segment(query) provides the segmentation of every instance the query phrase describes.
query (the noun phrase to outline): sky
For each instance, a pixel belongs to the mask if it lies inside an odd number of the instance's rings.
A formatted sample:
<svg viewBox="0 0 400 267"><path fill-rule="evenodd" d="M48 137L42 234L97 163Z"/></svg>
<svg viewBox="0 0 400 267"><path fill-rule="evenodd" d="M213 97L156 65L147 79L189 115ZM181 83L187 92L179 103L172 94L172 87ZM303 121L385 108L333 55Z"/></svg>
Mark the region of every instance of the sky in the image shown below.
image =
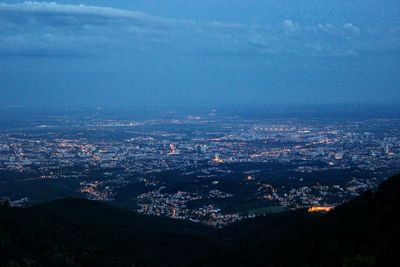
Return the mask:
<svg viewBox="0 0 400 267"><path fill-rule="evenodd" d="M52 2L0 0L0 107L117 107L142 106L159 107L247 105L360 103L385 104L400 104L400 0L329 0L161 0L69 0Z"/></svg>

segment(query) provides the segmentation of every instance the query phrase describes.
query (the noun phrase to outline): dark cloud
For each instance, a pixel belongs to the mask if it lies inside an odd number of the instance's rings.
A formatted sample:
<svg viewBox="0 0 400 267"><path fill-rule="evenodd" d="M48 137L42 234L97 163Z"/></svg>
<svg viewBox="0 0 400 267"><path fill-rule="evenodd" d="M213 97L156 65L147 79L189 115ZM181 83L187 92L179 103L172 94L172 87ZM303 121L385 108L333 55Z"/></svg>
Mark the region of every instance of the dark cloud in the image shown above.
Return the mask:
<svg viewBox="0 0 400 267"><path fill-rule="evenodd" d="M145 47L149 44L165 44L169 47L175 47L174 51L214 51L209 53L202 53L212 56L219 52L231 54L236 53L268 55L268 54L291 53L315 55L350 55L349 51L363 51L367 45L373 51L374 38L362 33L360 27L348 22L341 26L328 23L320 23L316 25L303 25L290 19L283 20L280 25L247 25L215 21L207 22L171 18L156 16L141 12L113 8L82 5L71 5L29 1L16 4L10 4L0 3L0 28L4 34L0 34L0 48L13 54L31 49L41 51L47 49L51 51L79 49L81 54L85 54L84 49L95 51L98 44L104 44L110 41L119 49L127 49ZM397 40L399 32L393 30L386 33L386 39ZM49 51L49 55L58 55ZM358 38L363 38L361 42Z"/></svg>
<svg viewBox="0 0 400 267"><path fill-rule="evenodd" d="M80 52L76 50L48 49L21 49L17 50L16 49L12 50L1 50L0 53L0 57L6 57L29 58L82 58L86 58L88 55L88 53L80 53Z"/></svg>

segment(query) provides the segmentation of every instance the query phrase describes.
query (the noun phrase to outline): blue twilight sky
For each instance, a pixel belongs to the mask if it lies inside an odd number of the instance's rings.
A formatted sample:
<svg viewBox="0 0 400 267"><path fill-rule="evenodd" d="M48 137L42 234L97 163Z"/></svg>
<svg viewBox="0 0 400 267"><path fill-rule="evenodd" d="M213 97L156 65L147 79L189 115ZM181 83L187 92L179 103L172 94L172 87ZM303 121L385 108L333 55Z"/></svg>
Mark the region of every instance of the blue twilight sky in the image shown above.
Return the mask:
<svg viewBox="0 0 400 267"><path fill-rule="evenodd" d="M400 1L396 0L257 0L69 0L52 2L0 0L0 106L44 107L67 106L106 106L110 107L133 106L192 106L249 105L307 103L400 103Z"/></svg>

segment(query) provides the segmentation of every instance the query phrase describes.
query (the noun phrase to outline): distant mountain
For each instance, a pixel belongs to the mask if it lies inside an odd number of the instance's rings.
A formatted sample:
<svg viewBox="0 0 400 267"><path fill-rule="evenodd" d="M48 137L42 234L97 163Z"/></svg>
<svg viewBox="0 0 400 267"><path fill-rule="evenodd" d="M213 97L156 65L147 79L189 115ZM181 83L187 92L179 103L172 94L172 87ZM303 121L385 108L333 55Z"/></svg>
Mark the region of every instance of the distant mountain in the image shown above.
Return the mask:
<svg viewBox="0 0 400 267"><path fill-rule="evenodd" d="M177 220L140 215L100 202L69 198L42 204L29 208L10 208L2 205L0 211L0 266L243 266L342 266L346 267L371 266L399 266L400 260L397 255L400 238L400 174L383 182L376 192L366 192L362 195L326 214L311 214L304 210L289 212L242 221L218 230L199 225Z"/></svg>

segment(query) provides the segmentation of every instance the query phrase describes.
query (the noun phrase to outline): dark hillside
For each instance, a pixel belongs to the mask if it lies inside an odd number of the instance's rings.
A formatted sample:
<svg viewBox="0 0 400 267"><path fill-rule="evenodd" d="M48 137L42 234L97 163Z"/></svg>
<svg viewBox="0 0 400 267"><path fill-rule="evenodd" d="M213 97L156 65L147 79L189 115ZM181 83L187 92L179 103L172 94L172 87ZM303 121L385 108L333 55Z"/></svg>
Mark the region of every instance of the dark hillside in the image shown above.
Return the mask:
<svg viewBox="0 0 400 267"><path fill-rule="evenodd" d="M21 263L21 259L29 259L44 266L133 266L172 266L189 265L197 261L204 252L216 250L217 243L205 236L205 232L213 230L200 225L168 219L143 216L119 209L105 203L89 201L82 199L65 199L39 205L28 209L3 209L2 214L3 227L5 235L2 241L2 253L0 262L4 266L13 261Z"/></svg>
<svg viewBox="0 0 400 267"><path fill-rule="evenodd" d="M227 227L221 231L220 235L231 239L235 249L231 249L214 261L219 262L223 261L231 265L296 266L396 266L398 249L398 242L400 238L400 176L397 175L382 183L376 193L366 192L362 195L324 215L316 214L309 214L305 211L299 211L273 216L263 217L250 221L246 221Z"/></svg>
<svg viewBox="0 0 400 267"><path fill-rule="evenodd" d="M398 266L398 243L400 239L400 176L396 175L383 182L376 192L368 192L338 207L326 214L311 214L304 210L289 212L246 220L226 227L218 231L196 224L169 219L139 215L110 205L106 203L70 198L42 204L29 208L11 208L1 204L0 211L0 266L133 266L212 266L377 266Z"/></svg>

